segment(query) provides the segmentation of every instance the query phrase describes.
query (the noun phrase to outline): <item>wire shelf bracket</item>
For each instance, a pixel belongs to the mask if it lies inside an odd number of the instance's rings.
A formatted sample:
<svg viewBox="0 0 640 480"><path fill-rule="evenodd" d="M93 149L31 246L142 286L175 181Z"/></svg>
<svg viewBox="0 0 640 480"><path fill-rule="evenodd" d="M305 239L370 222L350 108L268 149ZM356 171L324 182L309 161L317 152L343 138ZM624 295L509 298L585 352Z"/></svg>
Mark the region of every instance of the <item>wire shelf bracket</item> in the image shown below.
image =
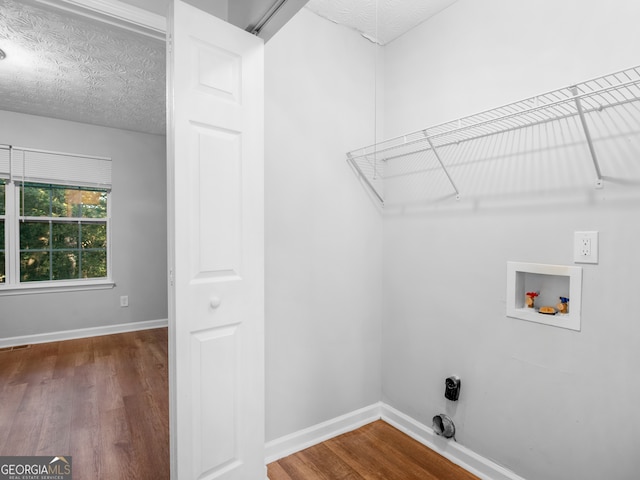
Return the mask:
<svg viewBox="0 0 640 480"><path fill-rule="evenodd" d="M586 139L597 177L595 184L596 188L603 188L603 180L596 153L594 148L593 143L580 98L578 86L572 86L571 90L575 98L575 103Z"/></svg>
<svg viewBox="0 0 640 480"><path fill-rule="evenodd" d="M449 172L441 158L437 150L432 141L429 137L425 129L424 133L428 143L434 155L441 167L454 190L456 195L456 200L460 200L460 194L458 189Z"/></svg>

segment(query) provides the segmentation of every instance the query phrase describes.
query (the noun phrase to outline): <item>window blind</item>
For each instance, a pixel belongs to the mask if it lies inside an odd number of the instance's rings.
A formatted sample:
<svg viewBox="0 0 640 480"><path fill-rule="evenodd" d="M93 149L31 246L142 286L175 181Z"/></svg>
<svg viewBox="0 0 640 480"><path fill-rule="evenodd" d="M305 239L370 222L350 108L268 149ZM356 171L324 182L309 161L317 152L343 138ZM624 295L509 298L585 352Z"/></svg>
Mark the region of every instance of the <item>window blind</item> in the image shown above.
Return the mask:
<svg viewBox="0 0 640 480"><path fill-rule="evenodd" d="M112 163L110 158L71 154L14 147L11 152L11 174L14 181L21 182L47 183L65 185L81 186L83 187L111 189L112 182L111 177L111 167Z"/></svg>
<svg viewBox="0 0 640 480"><path fill-rule="evenodd" d="M10 147L6 145L0 145L0 178L8 179L10 175Z"/></svg>

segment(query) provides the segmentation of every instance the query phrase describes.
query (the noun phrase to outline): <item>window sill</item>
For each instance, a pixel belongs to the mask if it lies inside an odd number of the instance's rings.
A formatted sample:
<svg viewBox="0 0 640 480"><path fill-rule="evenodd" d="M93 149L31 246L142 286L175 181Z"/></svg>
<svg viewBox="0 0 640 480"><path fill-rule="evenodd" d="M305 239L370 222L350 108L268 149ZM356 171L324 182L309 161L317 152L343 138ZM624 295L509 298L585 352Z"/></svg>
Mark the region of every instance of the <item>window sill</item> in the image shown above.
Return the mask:
<svg viewBox="0 0 640 480"><path fill-rule="evenodd" d="M0 296L46 293L53 293L79 291L109 289L115 287L115 283L111 280L107 279L100 280L78 281L69 281L41 282L26 283L18 285L0 285Z"/></svg>

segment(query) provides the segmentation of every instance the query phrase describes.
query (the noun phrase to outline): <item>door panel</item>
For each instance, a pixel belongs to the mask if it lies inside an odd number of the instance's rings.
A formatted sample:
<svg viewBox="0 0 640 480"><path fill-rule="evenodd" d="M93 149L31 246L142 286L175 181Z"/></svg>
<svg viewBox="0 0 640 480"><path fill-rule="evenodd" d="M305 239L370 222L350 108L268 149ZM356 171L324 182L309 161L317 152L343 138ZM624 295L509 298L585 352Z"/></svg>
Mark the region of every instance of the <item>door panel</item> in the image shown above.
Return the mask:
<svg viewBox="0 0 640 480"><path fill-rule="evenodd" d="M241 77L240 73L242 61L241 57L229 51L216 47L211 44L201 43L194 40L194 54L197 55L197 69L195 77L198 81L198 87L203 91L212 95L217 95L221 98L237 104L241 103L241 87L240 83Z"/></svg>
<svg viewBox="0 0 640 480"><path fill-rule="evenodd" d="M239 276L242 253L241 221L242 217L241 178L242 168L241 146L242 133L199 124L192 125L193 133L193 142L192 149L199 152L191 166L194 203L197 207L196 221L192 224L193 274L193 281Z"/></svg>
<svg viewBox="0 0 640 480"><path fill-rule="evenodd" d="M267 478L264 460L264 327L263 126L263 45L261 40L191 6L175 0L168 42L169 128L168 135L170 308L171 374L172 479L250 480Z"/></svg>
<svg viewBox="0 0 640 480"><path fill-rule="evenodd" d="M237 446L238 419L237 414L238 393L236 381L239 375L238 369L237 326L206 330L192 335L192 373L196 380L193 384L194 414L194 437L202 441L202 448L195 451L196 455L195 463L203 474L213 473L227 467L237 467L240 461Z"/></svg>

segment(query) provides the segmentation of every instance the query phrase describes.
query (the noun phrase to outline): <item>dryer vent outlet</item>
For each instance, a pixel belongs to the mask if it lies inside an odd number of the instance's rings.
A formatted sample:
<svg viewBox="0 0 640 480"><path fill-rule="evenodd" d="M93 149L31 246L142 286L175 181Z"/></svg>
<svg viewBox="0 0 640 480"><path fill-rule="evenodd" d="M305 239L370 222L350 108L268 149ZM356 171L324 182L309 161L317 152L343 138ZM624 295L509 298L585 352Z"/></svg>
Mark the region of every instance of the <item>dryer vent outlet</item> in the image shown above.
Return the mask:
<svg viewBox="0 0 640 480"><path fill-rule="evenodd" d="M455 426L451 418L444 414L439 414L433 417L433 423L432 427L435 433L440 436L444 436L446 438L450 438L454 437L455 433Z"/></svg>

